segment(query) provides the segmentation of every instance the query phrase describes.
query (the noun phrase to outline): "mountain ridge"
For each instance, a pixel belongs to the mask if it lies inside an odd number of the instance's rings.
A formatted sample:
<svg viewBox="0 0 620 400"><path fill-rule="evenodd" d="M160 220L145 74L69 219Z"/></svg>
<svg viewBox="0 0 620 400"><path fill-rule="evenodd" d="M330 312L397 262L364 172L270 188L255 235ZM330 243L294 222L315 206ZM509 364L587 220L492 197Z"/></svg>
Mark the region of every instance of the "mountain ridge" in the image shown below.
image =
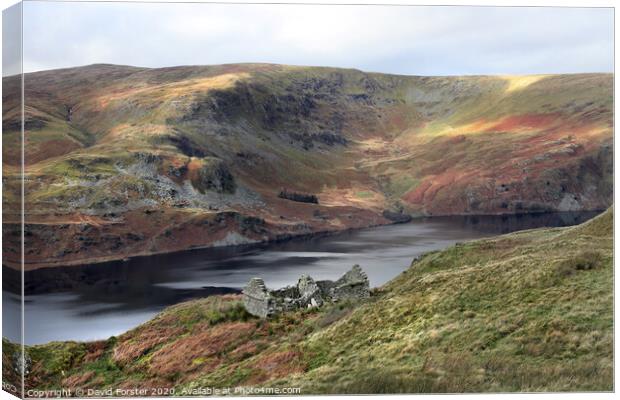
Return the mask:
<svg viewBox="0 0 620 400"><path fill-rule="evenodd" d="M388 75L349 69L247 63L209 66L185 66L156 69L105 64L25 74L26 121L26 219L29 253L25 264L36 267L225 244L236 244L391 223L384 212L408 215L488 214L605 209L612 203L613 74L433 77ZM16 79L4 78L3 156L5 243L9 243L5 264L13 264L18 254L15 232L19 209L20 118ZM282 189L318 197L318 204L300 203L277 197ZM51 239L58 245L55 251L42 245Z"/></svg>
<svg viewBox="0 0 620 400"><path fill-rule="evenodd" d="M613 72L600 71L578 72L547 72L525 73L499 73L481 74L477 73L467 74L432 75L420 74L404 74L367 70L354 67L336 67L300 64L289 64L265 62L236 62L216 64L185 64L155 67L139 66L127 64L120 64L101 62L68 67L62 67L24 72L23 75L36 74L69 70L104 67L119 68L130 68L144 70L162 70L180 68L201 68L235 66L279 66L281 67L317 69L323 68L328 69L335 69L345 71L353 71L368 74L382 75L404 77L416 77L420 78L429 77L449 78L468 77L515 77L538 76L560 76L583 75L614 75ZM12 78L23 74L17 74L15 75L6 76L3 78Z"/></svg>

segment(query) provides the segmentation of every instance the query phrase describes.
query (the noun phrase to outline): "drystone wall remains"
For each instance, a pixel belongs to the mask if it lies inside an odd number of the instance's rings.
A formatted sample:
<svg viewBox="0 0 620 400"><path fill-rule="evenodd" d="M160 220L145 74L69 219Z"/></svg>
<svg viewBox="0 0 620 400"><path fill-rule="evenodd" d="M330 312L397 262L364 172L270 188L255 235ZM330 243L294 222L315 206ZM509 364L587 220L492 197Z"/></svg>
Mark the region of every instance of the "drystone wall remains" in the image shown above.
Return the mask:
<svg viewBox="0 0 620 400"><path fill-rule="evenodd" d="M252 278L243 290L243 299L246 310L251 314L263 318L267 318L284 312L302 308L320 307L326 303L331 303L341 301L357 301L370 298L369 281L367 275L359 265L355 265L337 281L325 280L316 281L311 277L304 274L299 279L297 285L274 290L269 290L261 278Z"/></svg>

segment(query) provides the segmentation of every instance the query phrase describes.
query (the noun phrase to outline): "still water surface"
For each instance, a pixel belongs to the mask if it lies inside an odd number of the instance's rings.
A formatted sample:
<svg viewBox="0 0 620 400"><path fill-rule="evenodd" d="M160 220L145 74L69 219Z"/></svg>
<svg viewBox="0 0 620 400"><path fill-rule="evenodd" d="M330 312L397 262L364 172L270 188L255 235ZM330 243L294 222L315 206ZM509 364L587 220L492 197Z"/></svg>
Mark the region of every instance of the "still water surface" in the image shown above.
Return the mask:
<svg viewBox="0 0 620 400"><path fill-rule="evenodd" d="M443 217L421 219L405 224L378 227L327 236L292 240L287 242L244 247L196 250L164 255L134 258L129 260L53 270L57 282L52 286L50 276L26 275L26 286L31 293L25 297L25 343L36 344L57 340L85 340L104 339L124 332L148 320L165 307L185 300L214 294L239 291L252 277L263 277L268 287L275 288L295 283L301 274L306 273L317 279L336 279L354 264L360 264L369 276L371 286L379 286L393 278L407 268L415 257L425 252L443 248L457 242L525 229L547 226L565 226L583 222L597 213L548 213L535 215L509 216ZM18 341L19 331L14 323L19 317L19 297L3 291L4 310L3 317L3 336ZM45 284L33 285L37 279Z"/></svg>

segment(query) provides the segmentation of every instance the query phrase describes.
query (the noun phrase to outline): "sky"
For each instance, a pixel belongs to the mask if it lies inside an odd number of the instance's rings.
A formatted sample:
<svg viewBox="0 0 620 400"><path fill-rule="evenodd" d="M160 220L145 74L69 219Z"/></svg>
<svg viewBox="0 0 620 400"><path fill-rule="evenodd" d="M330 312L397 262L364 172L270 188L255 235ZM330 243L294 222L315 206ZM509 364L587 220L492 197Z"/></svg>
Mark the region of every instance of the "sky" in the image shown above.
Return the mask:
<svg viewBox="0 0 620 400"><path fill-rule="evenodd" d="M543 73L613 72L613 10L609 8L489 7L356 6L284 5L84 3L27 2L24 6L24 72L100 63L109 63L148 67L249 62L257 62L354 68L366 71L412 75L525 74Z"/></svg>

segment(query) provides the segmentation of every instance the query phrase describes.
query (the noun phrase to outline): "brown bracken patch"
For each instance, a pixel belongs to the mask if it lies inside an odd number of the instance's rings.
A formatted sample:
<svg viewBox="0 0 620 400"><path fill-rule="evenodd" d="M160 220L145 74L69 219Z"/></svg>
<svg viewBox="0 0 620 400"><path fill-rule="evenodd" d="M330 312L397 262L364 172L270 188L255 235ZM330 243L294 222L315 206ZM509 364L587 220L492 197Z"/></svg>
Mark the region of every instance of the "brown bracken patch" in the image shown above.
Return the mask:
<svg viewBox="0 0 620 400"><path fill-rule="evenodd" d="M62 384L64 387L71 388L82 387L92 379L95 375L95 371L89 371L82 374L73 375L66 378L62 380Z"/></svg>
<svg viewBox="0 0 620 400"><path fill-rule="evenodd" d="M162 326L148 326L141 330L135 335L118 344L114 349L113 360L119 364L124 365L145 354L156 346L167 341L171 338L177 337L185 330L181 327Z"/></svg>
<svg viewBox="0 0 620 400"><path fill-rule="evenodd" d="M158 376L168 376L178 373L182 374L194 371L210 371L220 364L222 355L238 346L250 337L256 329L255 323L224 323L211 328L207 328L202 332L182 338L167 345L156 351L151 358L149 366L149 372Z"/></svg>
<svg viewBox="0 0 620 400"><path fill-rule="evenodd" d="M245 384L256 384L264 382L268 380L280 378L288 376L292 374L304 372L307 368L301 357L300 351L289 350L274 353L261 355L252 365L254 372L249 381Z"/></svg>
<svg viewBox="0 0 620 400"><path fill-rule="evenodd" d="M98 360L103 354L105 350L106 345L106 341L96 341L87 345L87 352L84 358L84 362L89 363L87 362L92 362Z"/></svg>

